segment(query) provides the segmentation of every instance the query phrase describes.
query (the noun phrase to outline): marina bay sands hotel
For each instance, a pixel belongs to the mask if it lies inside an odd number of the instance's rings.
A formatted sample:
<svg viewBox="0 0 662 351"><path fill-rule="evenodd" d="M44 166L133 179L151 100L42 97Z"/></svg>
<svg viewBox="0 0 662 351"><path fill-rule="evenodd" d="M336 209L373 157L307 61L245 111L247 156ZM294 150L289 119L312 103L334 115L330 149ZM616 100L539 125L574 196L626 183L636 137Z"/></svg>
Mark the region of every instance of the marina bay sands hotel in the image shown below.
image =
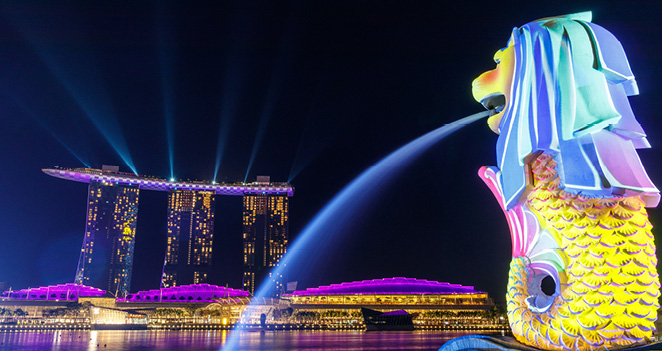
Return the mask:
<svg viewBox="0 0 662 351"><path fill-rule="evenodd" d="M130 290L140 190L168 191L167 232L167 243L161 285L166 287L207 282L212 260L212 247L214 228L214 213L215 195L243 196L243 288L252 294L258 285L269 275L270 268L278 265L281 257L285 254L288 242L288 198L293 196L294 189L289 183L271 183L269 177L259 176L256 182L234 184L203 182L181 182L120 172L118 166L103 166L102 169L82 168L69 169L59 168L41 170L46 174L55 177L89 184L86 220L86 228L74 283L97 287L113 293L118 297L124 297ZM276 282L275 296L283 289L283 276L274 277L268 276Z"/></svg>

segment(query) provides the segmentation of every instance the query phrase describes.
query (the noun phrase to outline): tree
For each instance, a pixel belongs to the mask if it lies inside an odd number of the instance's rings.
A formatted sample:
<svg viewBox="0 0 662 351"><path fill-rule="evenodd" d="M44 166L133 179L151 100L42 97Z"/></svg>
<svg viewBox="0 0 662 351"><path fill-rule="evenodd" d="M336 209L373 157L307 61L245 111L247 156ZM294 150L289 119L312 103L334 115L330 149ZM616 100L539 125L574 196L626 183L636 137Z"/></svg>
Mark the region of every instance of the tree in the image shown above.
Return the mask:
<svg viewBox="0 0 662 351"><path fill-rule="evenodd" d="M186 311L189 316L195 316L196 313L198 309L199 308L194 305L195 304L189 303L185 306Z"/></svg>
<svg viewBox="0 0 662 351"><path fill-rule="evenodd" d="M65 315L73 316L78 317L81 312L82 306L82 304L77 302L70 302L66 304Z"/></svg>

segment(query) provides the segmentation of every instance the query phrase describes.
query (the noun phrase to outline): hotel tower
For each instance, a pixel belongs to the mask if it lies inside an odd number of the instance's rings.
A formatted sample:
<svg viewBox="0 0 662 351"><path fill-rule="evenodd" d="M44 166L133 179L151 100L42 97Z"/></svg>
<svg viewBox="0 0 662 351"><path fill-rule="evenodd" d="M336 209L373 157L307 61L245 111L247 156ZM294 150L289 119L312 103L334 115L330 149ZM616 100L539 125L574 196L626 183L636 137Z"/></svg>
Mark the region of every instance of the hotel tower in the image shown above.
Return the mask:
<svg viewBox="0 0 662 351"><path fill-rule="evenodd" d="M204 283L208 282L212 260L212 247L214 232L214 214L215 196L243 196L243 288L252 293L265 278L272 279L277 288L270 294L277 297L283 289L283 276L270 276L270 268L278 266L288 244L288 198L294 195L294 189L289 183L271 183L268 176L259 176L258 181L250 183L222 183L199 181L178 181L121 172L117 166L103 166L102 169L84 168L51 168L41 170L50 176L88 184L88 197L85 234L74 283L103 289L123 298L130 291L138 210L139 194L141 190L168 192L167 245L161 280L162 287L169 287Z"/></svg>
<svg viewBox="0 0 662 351"><path fill-rule="evenodd" d="M212 261L212 248L214 228L214 193L209 191L171 190L168 196L167 245L162 283L162 287L169 287L181 285L207 283L210 268Z"/></svg>
<svg viewBox="0 0 662 351"><path fill-rule="evenodd" d="M278 297L282 293L285 281L282 275L272 276L271 269L280 264L280 260L286 252L288 241L288 194L258 194L245 194L243 198L243 264L244 268L243 279L243 289L254 295L256 288L266 279L272 280L274 284L274 289L268 293L272 297ZM259 177L255 185L269 184L269 177Z"/></svg>
<svg viewBox="0 0 662 351"><path fill-rule="evenodd" d="M86 223L86 229L74 283L97 287L112 293L119 297L124 297L130 290L138 209L139 187L104 181L89 181Z"/></svg>

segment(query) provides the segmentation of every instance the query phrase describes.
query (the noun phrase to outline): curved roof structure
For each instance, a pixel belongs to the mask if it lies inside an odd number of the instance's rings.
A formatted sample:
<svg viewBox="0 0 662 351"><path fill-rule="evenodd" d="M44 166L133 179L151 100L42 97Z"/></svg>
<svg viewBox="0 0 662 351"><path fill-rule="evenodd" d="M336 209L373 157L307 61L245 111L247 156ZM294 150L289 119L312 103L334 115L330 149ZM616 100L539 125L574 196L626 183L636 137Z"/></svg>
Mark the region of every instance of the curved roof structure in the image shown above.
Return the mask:
<svg viewBox="0 0 662 351"><path fill-rule="evenodd" d="M217 302L218 299L248 297L249 293L246 291L207 284L192 284L173 287L142 291L133 294L129 294L124 298L117 299L117 301L128 302L196 302L200 303L205 302Z"/></svg>
<svg viewBox="0 0 662 351"><path fill-rule="evenodd" d="M64 300L69 301L76 301L80 297L100 297L106 294L104 290L88 286L69 283L66 284L61 284L35 288L31 288L13 291L4 291L0 297L5 298L25 300L47 300L60 301Z"/></svg>
<svg viewBox="0 0 662 351"><path fill-rule="evenodd" d="M400 277L389 278L349 282L338 284L334 284L327 286L321 286L317 288L312 288L302 291L295 291L289 296L335 295L366 294L476 294L484 292L474 290L473 286L464 286L457 284Z"/></svg>
<svg viewBox="0 0 662 351"><path fill-rule="evenodd" d="M56 169L41 169L45 174L62 179L86 183L93 181L112 183L132 186L136 186L140 189L160 191L181 190L204 191L211 191L218 195L230 195L241 196L247 194L259 194L282 195L293 196L294 192L294 188L288 183L261 183L257 182L251 183L227 184L223 183L215 184L208 182L182 182L172 181L150 176L141 176L127 173L88 168L80 168L72 169L58 168Z"/></svg>

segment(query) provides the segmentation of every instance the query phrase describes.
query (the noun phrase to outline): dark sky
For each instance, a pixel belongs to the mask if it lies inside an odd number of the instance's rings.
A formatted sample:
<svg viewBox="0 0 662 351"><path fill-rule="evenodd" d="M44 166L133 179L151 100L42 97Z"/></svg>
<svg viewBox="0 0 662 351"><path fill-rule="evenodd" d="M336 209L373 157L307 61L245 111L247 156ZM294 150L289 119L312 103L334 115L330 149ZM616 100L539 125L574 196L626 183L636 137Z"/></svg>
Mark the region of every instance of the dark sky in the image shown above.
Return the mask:
<svg viewBox="0 0 662 351"><path fill-rule="evenodd" d="M321 208L354 177L401 145L450 121L483 110L471 97L470 84L477 75L493 67L492 54L506 43L512 28L541 17L593 10L593 22L607 28L622 41L642 93L630 100L636 115L647 132L653 148L639 153L654 182L662 185L662 128L655 108L662 90L662 26L659 22L662 4L656 1L488 2L399 1L199 2L19 1L0 4L0 278L15 289L73 281L84 230L87 186L43 175L40 168L115 165L128 172L130 162L140 174L170 177L172 171L178 179L212 179L219 159L217 180L253 180L256 175L270 175L274 181L291 181L297 190L290 203L290 236L294 239ZM382 192L349 230L321 241L329 255L312 257L290 277L302 288L346 281L402 276L472 285L503 301L510 255L508 226L495 200L476 174L481 165L495 165L495 136L482 121L458 131L428 151ZM165 247L166 193L141 191L132 291L158 287ZM213 284L241 287L241 198L217 197ZM650 210L653 225L662 221L661 210Z"/></svg>

